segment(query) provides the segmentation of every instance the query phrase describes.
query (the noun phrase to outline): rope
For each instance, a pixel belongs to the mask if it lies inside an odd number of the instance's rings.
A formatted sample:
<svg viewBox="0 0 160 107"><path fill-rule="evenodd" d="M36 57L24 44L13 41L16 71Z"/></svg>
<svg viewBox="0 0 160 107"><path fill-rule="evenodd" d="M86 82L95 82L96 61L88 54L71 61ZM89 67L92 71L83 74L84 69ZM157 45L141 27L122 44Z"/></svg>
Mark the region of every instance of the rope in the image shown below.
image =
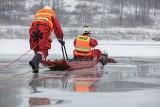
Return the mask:
<svg viewBox="0 0 160 107"><path fill-rule="evenodd" d="M0 79L6 80L7 79L19 77L28 73L32 72L33 71L29 71L22 73L10 76L6 76L0 77Z"/></svg>
<svg viewBox="0 0 160 107"><path fill-rule="evenodd" d="M30 50L25 53L15 60L11 62L7 65L1 68L0 71L1 71L5 68L6 68L14 63L20 59L32 50L31 48ZM36 44L36 46L37 46L37 45Z"/></svg>
<svg viewBox="0 0 160 107"><path fill-rule="evenodd" d="M31 49L29 50L25 53L13 61L11 62L7 65L1 68L0 71L4 71L2 70L8 67L20 59L27 54L36 47L45 39L43 38L40 42Z"/></svg>
<svg viewBox="0 0 160 107"><path fill-rule="evenodd" d="M6 76L0 77L0 79L3 79L0 81L8 79L16 78L29 73L32 72L36 71L34 70L44 69L42 68L52 67L50 66L45 67L47 66L40 68L39 68L32 70L22 73L10 76Z"/></svg>
<svg viewBox="0 0 160 107"><path fill-rule="evenodd" d="M32 50L38 46L46 37L49 37L48 36L44 37L38 44L37 42L37 46L36 44L32 49L29 50L25 53L13 61L11 62L7 65L1 68L0 71L3 71L3 69L8 67L20 59L27 54ZM39 21L36 28L36 33L39 25ZM51 33L49 31L47 35Z"/></svg>
<svg viewBox="0 0 160 107"><path fill-rule="evenodd" d="M33 78L35 79L23 80L25 81L12 82L12 84L6 85L4 85L0 86L0 89L13 87L16 85L22 84L29 81L41 79L39 78ZM43 78L44 78L44 77L43 76Z"/></svg>
<svg viewBox="0 0 160 107"><path fill-rule="evenodd" d="M4 85L0 86L0 89L8 88L13 87L16 85L22 84L26 82L35 80L44 79L48 78L49 77L47 76L44 76L40 77L27 80L22 81L12 82L12 83L8 85ZM17 78L21 76L29 73L34 71L34 70L30 70L32 71L29 71L19 74L11 76L1 77L0 78L1 78L4 80L10 79ZM34 69L36 70L46 68L46 67L43 67L41 68ZM49 76L51 79L52 77L53 76ZM48 67L52 67L50 66L46 66ZM66 74L61 74L63 75L67 74L65 73ZM56 73L55 76L57 75ZM65 69L65 71L66 71L66 70ZM52 73L52 75L53 75L53 74ZM3 78L4 78L5 79L3 79ZM1 81L2 81L2 80L1 79Z"/></svg>
<svg viewBox="0 0 160 107"><path fill-rule="evenodd" d="M31 81L43 79L49 78L46 76L41 76L43 77L38 77L26 80L13 82L7 85L1 85L0 88L1 89L13 87L16 85L18 85ZM52 78L51 76L50 78Z"/></svg>
<svg viewBox="0 0 160 107"><path fill-rule="evenodd" d="M2 85L2 86L0 86L0 89L2 89L2 88L9 88L9 87L12 87L16 85L18 85L32 80L45 79L49 77L49 78L52 78L52 76L43 76L41 78L38 77L38 78L35 78L30 80L18 81L17 82L12 82L12 84L9 84L9 85ZM48 67L52 67L52 65L51 66L45 66L45 67L38 68L30 71L29 71L15 75L12 75L12 76L5 76L5 77L0 77L0 80L2 78L3 80L7 80L7 79L13 79L13 78L17 78L23 75L27 74L34 71L34 70L42 69L47 67L48 68ZM64 71L65 72L65 74L62 75L66 75L66 73L67 73L67 75L70 75L70 74L68 74L68 72L65 71L68 71L69 69L68 69ZM67 83L66 84L64 84L64 87L66 87L67 86ZM79 77L78 79L80 79ZM71 76L68 76L71 77ZM84 78L81 78L84 79ZM70 72L69 73L70 73ZM57 74L56 74L57 75ZM1 80L2 81L2 80Z"/></svg>

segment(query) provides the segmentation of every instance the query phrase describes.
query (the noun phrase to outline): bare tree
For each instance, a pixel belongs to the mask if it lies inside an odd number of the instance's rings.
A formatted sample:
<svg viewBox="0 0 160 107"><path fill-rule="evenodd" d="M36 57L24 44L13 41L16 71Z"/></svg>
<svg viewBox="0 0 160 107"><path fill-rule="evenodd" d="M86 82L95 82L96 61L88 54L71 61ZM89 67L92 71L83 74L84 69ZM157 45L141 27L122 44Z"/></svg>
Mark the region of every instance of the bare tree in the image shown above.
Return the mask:
<svg viewBox="0 0 160 107"><path fill-rule="evenodd" d="M124 4L124 0L120 0L120 27L122 24L123 12Z"/></svg>
<svg viewBox="0 0 160 107"><path fill-rule="evenodd" d="M0 0L0 18L4 23L4 21L8 22L12 22L11 21L15 23L15 22L18 23L21 21L21 16L22 18L25 14L24 15L25 11L24 4L25 4L25 0Z"/></svg>

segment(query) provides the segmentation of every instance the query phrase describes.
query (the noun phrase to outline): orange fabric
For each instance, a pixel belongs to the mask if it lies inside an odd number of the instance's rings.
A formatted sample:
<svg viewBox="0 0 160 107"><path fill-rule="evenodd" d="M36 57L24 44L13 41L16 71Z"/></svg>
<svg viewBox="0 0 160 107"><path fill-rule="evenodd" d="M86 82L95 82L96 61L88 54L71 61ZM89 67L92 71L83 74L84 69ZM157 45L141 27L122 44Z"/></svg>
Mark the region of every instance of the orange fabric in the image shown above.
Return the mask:
<svg viewBox="0 0 160 107"><path fill-rule="evenodd" d="M54 11L47 9L40 9L34 17L34 20L37 21L44 21L42 22L47 21L48 22L52 30L53 28L52 18L56 16L55 15Z"/></svg>
<svg viewBox="0 0 160 107"><path fill-rule="evenodd" d="M90 86L87 85L85 86L75 86L75 91L78 92L89 92L89 88L88 87Z"/></svg>
<svg viewBox="0 0 160 107"><path fill-rule="evenodd" d="M78 37L77 35L75 46L74 56L89 56L93 53L91 53L91 49L92 49L89 44L90 38L90 37L83 35L79 35Z"/></svg>
<svg viewBox="0 0 160 107"><path fill-rule="evenodd" d="M89 81L76 81L74 84L74 88L75 92L95 92L97 90L97 86L93 83L95 82Z"/></svg>
<svg viewBox="0 0 160 107"><path fill-rule="evenodd" d="M90 87L89 89L90 85L92 85L92 82L90 81L76 81L74 85L75 91L78 92L90 92Z"/></svg>
<svg viewBox="0 0 160 107"><path fill-rule="evenodd" d="M79 52L74 50L74 54L73 52L74 56L76 56L89 57L93 56L92 55L92 52L86 53Z"/></svg>
<svg viewBox="0 0 160 107"><path fill-rule="evenodd" d="M53 10L47 9L41 9L37 12L40 13L45 13L45 12L50 13L54 16L52 17L55 17L55 12Z"/></svg>

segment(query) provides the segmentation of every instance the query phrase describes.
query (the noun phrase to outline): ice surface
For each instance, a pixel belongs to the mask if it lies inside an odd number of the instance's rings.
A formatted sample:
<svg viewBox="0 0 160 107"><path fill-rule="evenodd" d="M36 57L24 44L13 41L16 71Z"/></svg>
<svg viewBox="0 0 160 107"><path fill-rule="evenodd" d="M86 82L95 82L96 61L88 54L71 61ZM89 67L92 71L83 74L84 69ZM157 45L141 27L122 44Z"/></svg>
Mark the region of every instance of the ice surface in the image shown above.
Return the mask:
<svg viewBox="0 0 160 107"><path fill-rule="evenodd" d="M99 40L99 45L95 48L102 50L102 51L105 50L108 52L109 56L138 56L157 57L155 56L159 57L160 55L160 44L159 42L143 41L139 42L133 41L111 41ZM29 40L23 39L14 39L10 40L6 39L0 39L0 44L1 48L0 49L0 54L23 54L27 52L28 54L33 54L33 51L28 52L30 49L29 46ZM52 49L50 50L49 51L50 54L62 54L61 47L61 46L58 42L58 41L54 39L52 45ZM65 45L66 45L67 53L70 55L74 54L73 53L73 48L74 50L73 43L74 39L67 39Z"/></svg>

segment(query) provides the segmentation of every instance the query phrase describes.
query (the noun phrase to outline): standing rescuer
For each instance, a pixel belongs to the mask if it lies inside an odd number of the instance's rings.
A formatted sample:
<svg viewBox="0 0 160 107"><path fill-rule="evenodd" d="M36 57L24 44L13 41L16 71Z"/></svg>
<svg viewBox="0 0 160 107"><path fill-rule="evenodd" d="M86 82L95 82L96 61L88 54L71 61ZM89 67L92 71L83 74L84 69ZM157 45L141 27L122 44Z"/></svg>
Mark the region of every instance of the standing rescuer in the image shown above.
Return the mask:
<svg viewBox="0 0 160 107"><path fill-rule="evenodd" d="M55 16L55 14L51 7L49 6L45 6L44 8L39 10L34 17L34 22L33 20L30 30L29 28L30 40L30 49L32 49L33 50L35 54L33 58L29 63L32 68L34 73L38 73L39 64L42 59L47 57L48 55L48 50L51 49L52 38L50 36L53 30L55 35L56 36L58 41L63 45L66 43L63 40L63 33L60 25L58 20Z"/></svg>

